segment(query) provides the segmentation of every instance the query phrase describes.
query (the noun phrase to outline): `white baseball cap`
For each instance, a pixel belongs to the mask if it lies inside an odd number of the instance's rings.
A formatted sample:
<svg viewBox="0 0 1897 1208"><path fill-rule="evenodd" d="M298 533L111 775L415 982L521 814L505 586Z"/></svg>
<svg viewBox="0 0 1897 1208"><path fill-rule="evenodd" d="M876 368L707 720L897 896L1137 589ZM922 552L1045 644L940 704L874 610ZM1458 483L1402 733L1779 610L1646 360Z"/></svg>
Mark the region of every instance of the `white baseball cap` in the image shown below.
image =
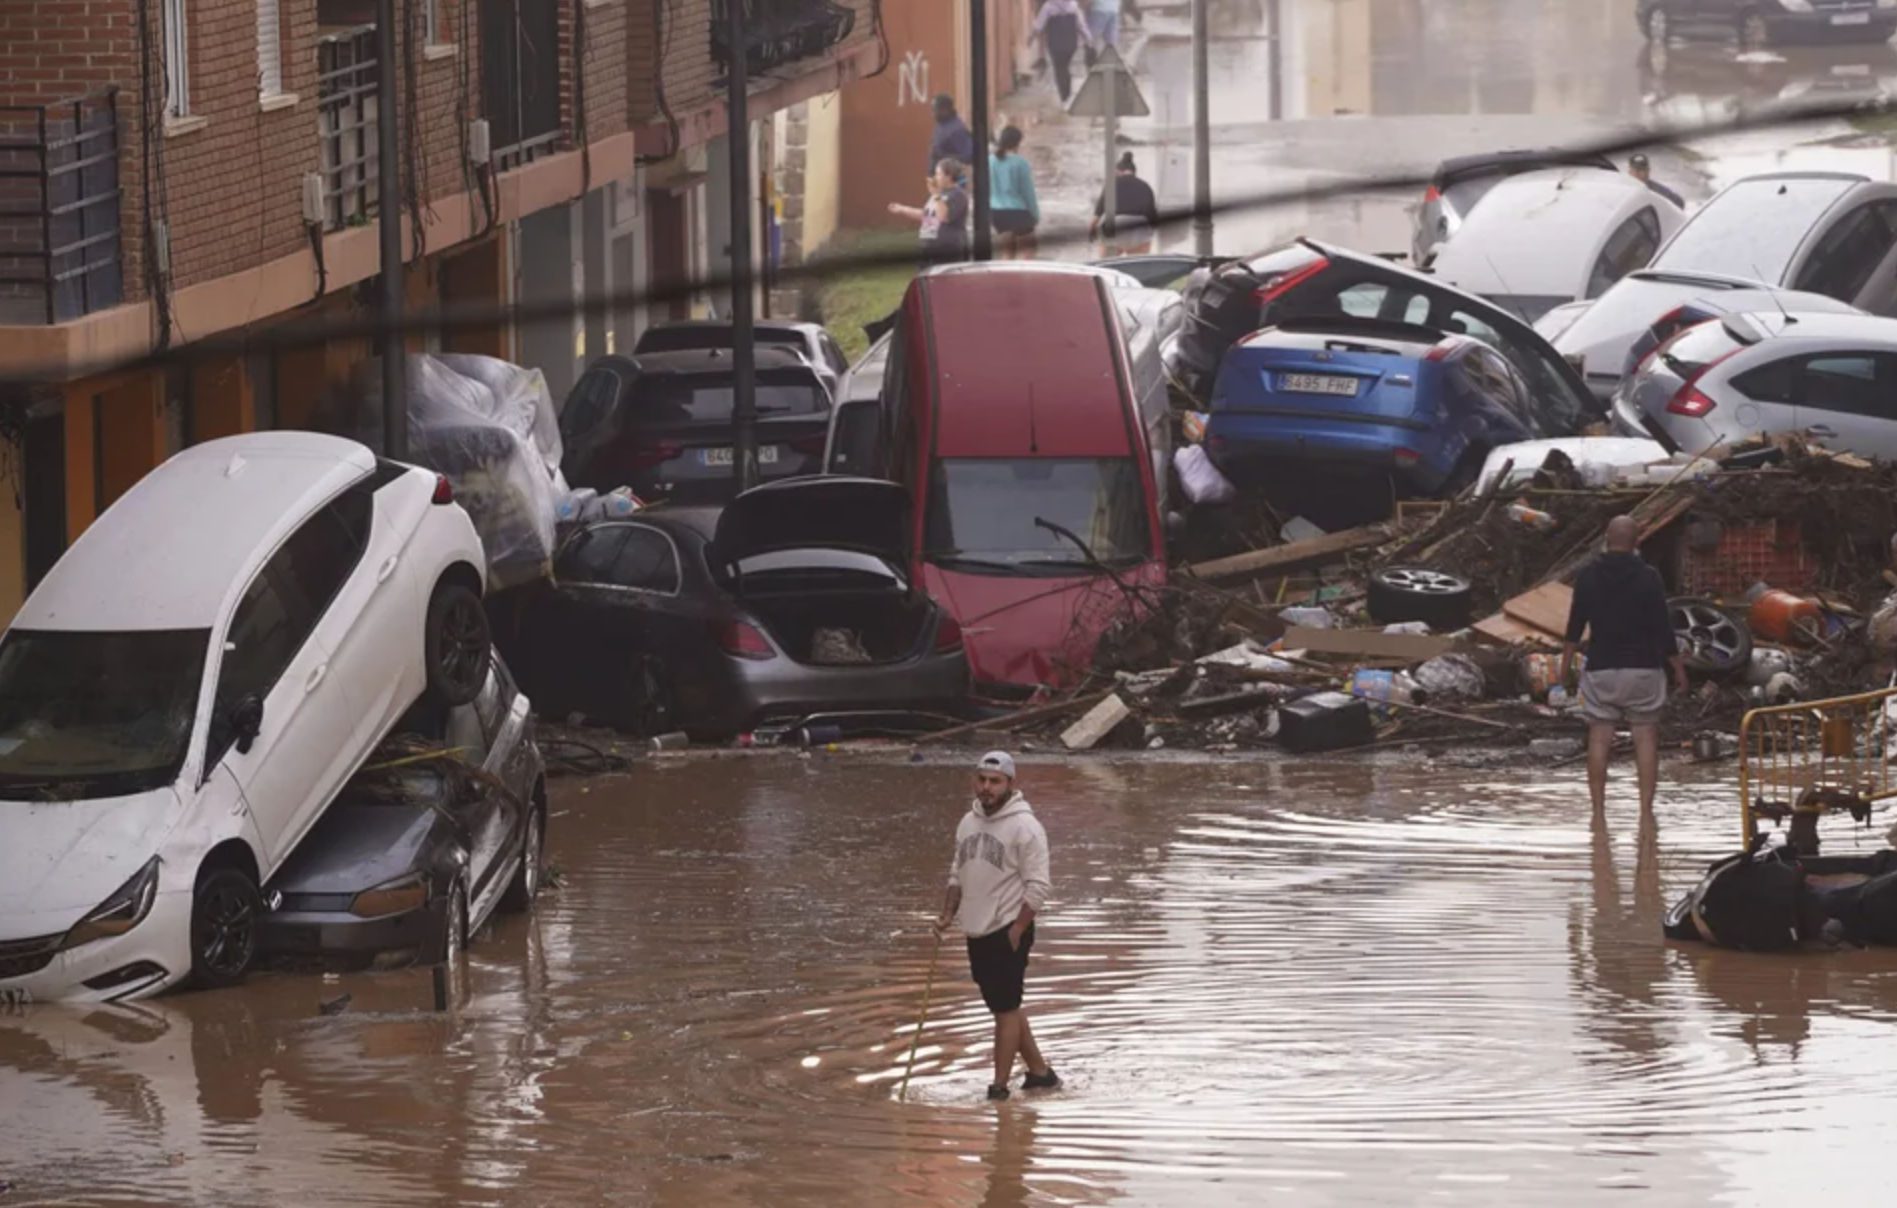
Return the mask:
<svg viewBox="0 0 1897 1208"><path fill-rule="evenodd" d="M1008 753L997 750L983 755L976 765L978 770L998 772L1012 780L1016 778L1016 766L1013 757Z"/></svg>

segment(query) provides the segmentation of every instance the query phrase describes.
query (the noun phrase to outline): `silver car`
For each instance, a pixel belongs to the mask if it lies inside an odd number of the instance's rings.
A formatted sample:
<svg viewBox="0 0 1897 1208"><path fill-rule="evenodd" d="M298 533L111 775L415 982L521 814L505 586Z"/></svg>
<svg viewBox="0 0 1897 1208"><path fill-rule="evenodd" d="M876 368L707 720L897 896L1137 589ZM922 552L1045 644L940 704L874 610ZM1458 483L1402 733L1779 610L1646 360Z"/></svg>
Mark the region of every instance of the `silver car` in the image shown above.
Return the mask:
<svg viewBox="0 0 1897 1208"><path fill-rule="evenodd" d="M1774 311L1730 316L1687 329L1660 347L1624 382L1613 401L1614 428L1624 435L1651 435L1673 450L1695 452L1765 434L1801 431L1826 448L1886 459L1897 458L1897 320L1875 317Z"/></svg>
<svg viewBox="0 0 1897 1208"><path fill-rule="evenodd" d="M1619 172L1614 162L1601 154L1551 148L1528 150L1510 150L1458 157L1440 162L1421 201L1413 212L1411 263L1420 268L1430 265L1439 246L1456 233L1465 217L1494 185L1512 176L1541 169L1566 166L1595 168L1608 172Z"/></svg>

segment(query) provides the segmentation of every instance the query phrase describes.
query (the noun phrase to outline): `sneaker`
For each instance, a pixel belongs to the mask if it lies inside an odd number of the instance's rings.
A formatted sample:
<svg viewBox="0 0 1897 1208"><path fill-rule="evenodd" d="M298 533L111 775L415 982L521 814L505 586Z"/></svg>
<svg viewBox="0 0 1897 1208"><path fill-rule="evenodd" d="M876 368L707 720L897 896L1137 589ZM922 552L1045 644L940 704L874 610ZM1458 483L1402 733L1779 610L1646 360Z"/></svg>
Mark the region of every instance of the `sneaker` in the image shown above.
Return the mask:
<svg viewBox="0 0 1897 1208"><path fill-rule="evenodd" d="M1023 1090L1049 1090L1059 1088L1062 1084L1061 1080L1057 1073L1050 1067L1044 1074L1037 1075L1030 1072L1026 1077L1023 1084Z"/></svg>
<svg viewBox="0 0 1897 1208"><path fill-rule="evenodd" d="M1010 1091L1008 1087L1001 1085L993 1085L988 1089L987 1098L991 1101L1004 1101L1010 1099Z"/></svg>

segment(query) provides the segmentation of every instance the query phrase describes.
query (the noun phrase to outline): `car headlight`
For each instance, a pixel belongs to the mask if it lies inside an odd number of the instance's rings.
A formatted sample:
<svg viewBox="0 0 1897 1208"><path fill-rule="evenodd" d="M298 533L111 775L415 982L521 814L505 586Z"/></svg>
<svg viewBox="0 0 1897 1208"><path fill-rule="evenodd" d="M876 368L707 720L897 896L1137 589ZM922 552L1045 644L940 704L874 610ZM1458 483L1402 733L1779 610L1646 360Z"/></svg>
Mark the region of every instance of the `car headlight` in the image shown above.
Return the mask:
<svg viewBox="0 0 1897 1208"><path fill-rule="evenodd" d="M354 897L348 912L362 918L377 918L416 910L425 906L429 896L427 883L420 874L413 874L364 891Z"/></svg>
<svg viewBox="0 0 1897 1208"><path fill-rule="evenodd" d="M142 922L149 912L155 898L158 881L159 859L155 856L97 908L86 916L68 932L61 945L62 951L97 940L125 934Z"/></svg>

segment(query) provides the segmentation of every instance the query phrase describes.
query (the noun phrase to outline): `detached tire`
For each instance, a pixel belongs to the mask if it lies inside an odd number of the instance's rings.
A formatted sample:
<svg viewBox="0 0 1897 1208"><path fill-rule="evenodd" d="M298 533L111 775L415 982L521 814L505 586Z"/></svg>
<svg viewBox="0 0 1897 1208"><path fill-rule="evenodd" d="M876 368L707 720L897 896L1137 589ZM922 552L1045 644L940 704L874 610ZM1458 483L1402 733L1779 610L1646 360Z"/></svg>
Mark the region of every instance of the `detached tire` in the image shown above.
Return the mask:
<svg viewBox="0 0 1897 1208"><path fill-rule="evenodd" d="M263 906L257 882L246 871L230 865L220 865L201 873L193 897L190 933L193 984L202 989L222 989L242 983L255 956L257 920Z"/></svg>
<svg viewBox="0 0 1897 1208"><path fill-rule="evenodd" d="M1750 665L1753 643L1748 627L1714 601L1698 598L1682 598L1669 601L1668 610L1677 645L1689 670L1702 675L1725 676L1742 672Z"/></svg>
<svg viewBox="0 0 1897 1208"><path fill-rule="evenodd" d="M485 683L489 668L491 639L487 616L479 594L459 583L444 582L437 586L427 608L425 631L425 663L428 691L438 703L452 708L474 702Z"/></svg>
<svg viewBox="0 0 1897 1208"><path fill-rule="evenodd" d="M1386 625L1421 621L1438 630L1457 630L1469 624L1472 608L1472 587L1468 580L1456 575L1423 567L1393 567L1375 572L1368 585L1368 610L1373 620Z"/></svg>

